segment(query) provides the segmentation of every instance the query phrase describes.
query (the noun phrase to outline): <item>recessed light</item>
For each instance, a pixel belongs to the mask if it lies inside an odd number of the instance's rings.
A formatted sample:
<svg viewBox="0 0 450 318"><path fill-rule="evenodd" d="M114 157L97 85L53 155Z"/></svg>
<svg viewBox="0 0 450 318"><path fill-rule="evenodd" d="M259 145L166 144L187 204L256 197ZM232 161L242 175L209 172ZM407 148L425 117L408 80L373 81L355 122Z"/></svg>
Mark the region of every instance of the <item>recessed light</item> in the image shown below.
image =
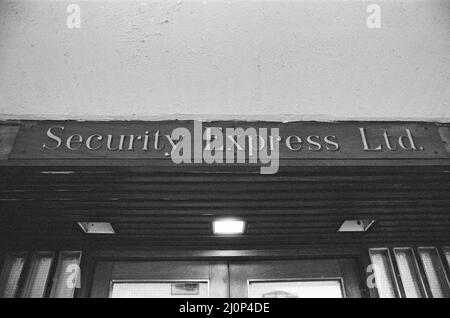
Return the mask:
<svg viewBox="0 0 450 318"><path fill-rule="evenodd" d="M375 222L375 220L366 219L362 219L356 220L345 220L340 227L338 231L339 232L365 232L370 229Z"/></svg>
<svg viewBox="0 0 450 318"><path fill-rule="evenodd" d="M212 225L213 227L213 231L214 235L239 235L244 233L245 231L246 226L246 222L242 220L236 219L221 219L219 220L215 220Z"/></svg>
<svg viewBox="0 0 450 318"><path fill-rule="evenodd" d="M41 174L47 174L64 175L73 174L76 172L72 171L41 171Z"/></svg>
<svg viewBox="0 0 450 318"><path fill-rule="evenodd" d="M78 222L78 224L83 230L86 234L115 234L115 232L111 224L107 222Z"/></svg>

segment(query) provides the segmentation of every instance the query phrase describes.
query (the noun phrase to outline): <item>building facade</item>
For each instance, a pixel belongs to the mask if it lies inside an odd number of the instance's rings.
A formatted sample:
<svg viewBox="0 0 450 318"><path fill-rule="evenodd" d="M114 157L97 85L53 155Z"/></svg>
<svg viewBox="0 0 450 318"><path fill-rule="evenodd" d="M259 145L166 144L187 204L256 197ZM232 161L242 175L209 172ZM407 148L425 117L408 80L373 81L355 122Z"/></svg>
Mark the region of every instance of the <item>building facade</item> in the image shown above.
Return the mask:
<svg viewBox="0 0 450 318"><path fill-rule="evenodd" d="M450 298L450 77L449 1L385 1L374 6L363 1L310 2L214 1L111 1L79 2L3 1L0 5L0 297L178 297L261 298L327 297Z"/></svg>

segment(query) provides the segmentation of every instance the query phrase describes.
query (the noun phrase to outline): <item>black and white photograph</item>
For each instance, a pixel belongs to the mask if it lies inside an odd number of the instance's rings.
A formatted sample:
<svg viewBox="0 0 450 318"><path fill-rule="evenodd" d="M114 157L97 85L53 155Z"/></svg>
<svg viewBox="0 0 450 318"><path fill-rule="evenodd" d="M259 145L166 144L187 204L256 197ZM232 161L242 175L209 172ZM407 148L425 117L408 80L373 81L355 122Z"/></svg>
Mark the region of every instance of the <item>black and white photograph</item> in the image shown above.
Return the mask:
<svg viewBox="0 0 450 318"><path fill-rule="evenodd" d="M305 298L450 298L450 0L0 0L0 298L145 298L175 314L202 317L279 314L280 304L299 306Z"/></svg>

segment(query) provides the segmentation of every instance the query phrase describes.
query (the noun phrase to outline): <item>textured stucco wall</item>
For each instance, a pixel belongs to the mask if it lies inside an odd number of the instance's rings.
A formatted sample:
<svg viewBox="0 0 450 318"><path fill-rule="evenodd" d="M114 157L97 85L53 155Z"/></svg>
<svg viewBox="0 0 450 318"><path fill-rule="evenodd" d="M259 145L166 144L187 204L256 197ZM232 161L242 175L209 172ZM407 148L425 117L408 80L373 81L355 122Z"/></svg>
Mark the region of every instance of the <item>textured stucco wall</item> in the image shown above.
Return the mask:
<svg viewBox="0 0 450 318"><path fill-rule="evenodd" d="M328 120L376 119L450 121L450 0L360 1L106 1L0 1L0 119L132 119L143 120L185 118L209 119ZM367 5L375 2L381 6L381 29L370 29L366 27ZM66 28L67 6L70 2L81 5L81 29Z"/></svg>

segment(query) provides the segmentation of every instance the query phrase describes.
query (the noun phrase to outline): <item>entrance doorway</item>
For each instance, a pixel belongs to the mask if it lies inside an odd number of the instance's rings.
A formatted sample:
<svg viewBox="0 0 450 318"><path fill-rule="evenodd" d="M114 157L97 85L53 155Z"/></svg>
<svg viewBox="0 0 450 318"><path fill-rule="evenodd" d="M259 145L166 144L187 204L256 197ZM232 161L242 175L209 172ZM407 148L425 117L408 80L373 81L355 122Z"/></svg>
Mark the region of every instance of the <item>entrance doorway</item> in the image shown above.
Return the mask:
<svg viewBox="0 0 450 318"><path fill-rule="evenodd" d="M161 262L139 261L101 261L97 263L95 274L91 291L91 297L134 298L205 298L209 297L218 298L339 298L349 297L354 298L362 297L362 282L359 274L357 261L352 259L321 259L317 260L260 261L226 262Z"/></svg>

